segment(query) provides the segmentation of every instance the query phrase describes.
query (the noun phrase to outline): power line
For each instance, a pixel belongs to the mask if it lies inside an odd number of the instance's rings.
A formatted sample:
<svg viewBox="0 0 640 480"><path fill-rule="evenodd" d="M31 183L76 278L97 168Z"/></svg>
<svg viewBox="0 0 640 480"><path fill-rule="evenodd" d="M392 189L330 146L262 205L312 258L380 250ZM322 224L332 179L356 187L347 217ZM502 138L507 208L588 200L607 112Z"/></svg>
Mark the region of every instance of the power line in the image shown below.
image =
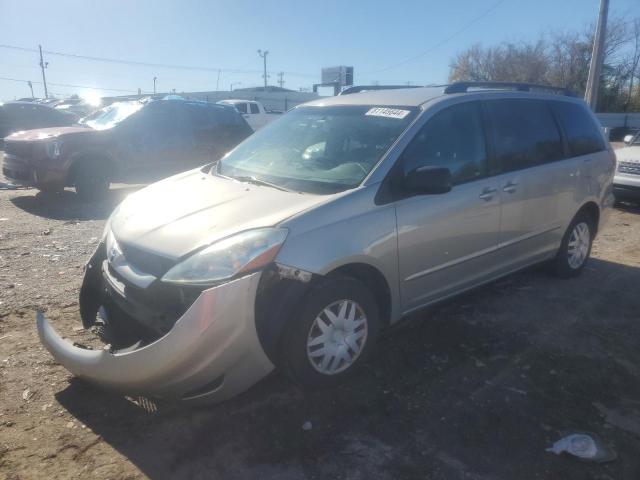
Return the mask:
<svg viewBox="0 0 640 480"><path fill-rule="evenodd" d="M182 70L216 72L223 71L228 73L251 74L262 74L263 72L259 70L251 70L230 68L216 67L191 66L183 65L157 63L145 62L84 55L55 51L43 50L43 52L49 55L78 59L83 60L122 64L134 66L138 66L158 68L164 68ZM38 50L19 46L4 44L0 44L0 48L29 52L38 53ZM291 76L315 78L318 76L309 74L295 72L286 72Z"/></svg>
<svg viewBox="0 0 640 480"><path fill-rule="evenodd" d="M502 4L506 0L498 0L498 1L462 27L461 28L439 42L418 54L403 61L378 70L372 71L360 75L368 75L387 71L414 61L429 53L445 44L469 28L482 19Z"/></svg>
<svg viewBox="0 0 640 480"><path fill-rule="evenodd" d="M94 86L78 85L73 84L59 83L47 82L48 85L56 86L60 87L79 88L98 90L119 92L132 93L137 93L137 91L133 90L122 89L106 88ZM8 77L0 77L0 80L19 82L26 83L30 81L26 79L19 79ZM40 81L32 81L33 84L38 84L42 85L44 83Z"/></svg>

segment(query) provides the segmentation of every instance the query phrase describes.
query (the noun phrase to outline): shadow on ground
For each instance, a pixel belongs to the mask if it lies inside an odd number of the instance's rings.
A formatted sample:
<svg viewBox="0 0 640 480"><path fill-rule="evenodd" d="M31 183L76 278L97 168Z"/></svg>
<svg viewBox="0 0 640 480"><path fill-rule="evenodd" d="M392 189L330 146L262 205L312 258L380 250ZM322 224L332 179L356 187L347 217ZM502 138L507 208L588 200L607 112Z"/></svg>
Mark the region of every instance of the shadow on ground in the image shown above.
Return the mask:
<svg viewBox="0 0 640 480"><path fill-rule="evenodd" d="M150 414L130 401L75 380L56 397L65 408L151 478L244 478L481 479L494 478L640 479L640 434L618 422L614 427L602 413L604 407L634 425L632 417L640 411L640 322L640 299L631 285L640 285L640 269L594 259L580 278L567 281L547 277L539 268L521 272L412 317L403 327L385 335L370 363L343 387L305 393L275 373L243 395L224 404L188 409L170 405ZM616 462L595 466L545 452L547 447L565 433L576 430L596 432L619 453ZM301 428L309 420L313 429Z"/></svg>
<svg viewBox="0 0 640 480"><path fill-rule="evenodd" d="M53 194L44 193L33 189L24 190L24 194L9 199L15 206L33 215L56 220L102 220L107 219L116 206L127 196L142 187L138 185L115 188L112 188L103 200L92 202L86 202L77 197L74 191L68 190Z"/></svg>
<svg viewBox="0 0 640 480"><path fill-rule="evenodd" d="M618 209L629 213L640 214L640 202L626 201L616 201L615 207Z"/></svg>

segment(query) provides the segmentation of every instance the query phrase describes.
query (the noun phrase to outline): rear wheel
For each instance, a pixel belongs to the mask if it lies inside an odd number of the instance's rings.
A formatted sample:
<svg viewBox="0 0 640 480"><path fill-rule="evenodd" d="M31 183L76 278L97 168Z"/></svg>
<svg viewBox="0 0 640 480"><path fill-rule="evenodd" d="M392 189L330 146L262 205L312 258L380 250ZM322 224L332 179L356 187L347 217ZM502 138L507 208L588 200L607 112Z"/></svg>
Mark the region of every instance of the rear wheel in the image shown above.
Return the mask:
<svg viewBox="0 0 640 480"><path fill-rule="evenodd" d="M84 201L93 201L100 200L105 197L109 189L110 183L107 170L105 167L96 163L89 163L78 166L74 175L74 184L77 195Z"/></svg>
<svg viewBox="0 0 640 480"><path fill-rule="evenodd" d="M285 369L292 380L304 387L321 387L339 383L359 367L365 360L373 348L377 338L380 324L378 307L370 291L359 281L346 277L328 280L311 291L301 309L288 323L288 331L282 342L282 353Z"/></svg>
<svg viewBox="0 0 640 480"><path fill-rule="evenodd" d="M553 262L554 273L561 278L567 278L574 277L580 274L584 267L590 255L592 245L595 231L595 223L591 216L584 212L578 213L569 226L563 238L561 246Z"/></svg>

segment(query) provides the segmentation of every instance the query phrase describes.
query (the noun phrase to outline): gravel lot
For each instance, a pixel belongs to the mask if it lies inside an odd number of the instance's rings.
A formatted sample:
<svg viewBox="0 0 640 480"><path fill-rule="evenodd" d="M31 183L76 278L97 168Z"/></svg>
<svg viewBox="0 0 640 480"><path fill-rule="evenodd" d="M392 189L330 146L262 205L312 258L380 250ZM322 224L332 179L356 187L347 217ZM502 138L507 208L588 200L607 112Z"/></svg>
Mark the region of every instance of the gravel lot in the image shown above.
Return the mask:
<svg viewBox="0 0 640 480"><path fill-rule="evenodd" d="M307 478L394 479L640 479L640 208L627 205L617 209L595 244L591 262L581 278L565 281L549 277L541 267L524 271L412 317L405 327L385 335L375 358L351 383L338 389L306 393L274 374L240 397L225 404L195 409L168 407L148 412L134 401L102 391L75 379L56 363L39 344L35 330L35 310L40 307L72 339L81 338L77 300L82 267L97 242L109 212L132 189L118 188L103 206L81 206L70 191L56 198L39 196L32 190L0 191L0 478L98 478L102 479L145 478L288 479ZM611 464L594 465L544 452L564 432L594 431L619 455Z"/></svg>

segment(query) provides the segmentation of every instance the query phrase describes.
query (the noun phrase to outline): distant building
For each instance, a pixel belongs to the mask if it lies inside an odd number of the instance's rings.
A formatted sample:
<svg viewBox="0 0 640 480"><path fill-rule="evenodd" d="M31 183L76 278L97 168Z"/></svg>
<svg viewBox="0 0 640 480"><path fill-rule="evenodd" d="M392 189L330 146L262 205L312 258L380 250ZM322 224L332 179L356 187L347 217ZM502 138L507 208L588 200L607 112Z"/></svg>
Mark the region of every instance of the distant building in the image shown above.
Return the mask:
<svg viewBox="0 0 640 480"><path fill-rule="evenodd" d="M214 102L226 99L243 99L260 101L267 110L286 111L300 104L308 102L319 98L318 93L296 91L274 86L265 87L243 88L234 89L233 91L208 91L200 92L158 93L155 95L131 95L112 97L104 97L102 101L106 104L117 101L130 100L136 99L142 97L147 97L162 98L168 95L177 95L186 99Z"/></svg>

